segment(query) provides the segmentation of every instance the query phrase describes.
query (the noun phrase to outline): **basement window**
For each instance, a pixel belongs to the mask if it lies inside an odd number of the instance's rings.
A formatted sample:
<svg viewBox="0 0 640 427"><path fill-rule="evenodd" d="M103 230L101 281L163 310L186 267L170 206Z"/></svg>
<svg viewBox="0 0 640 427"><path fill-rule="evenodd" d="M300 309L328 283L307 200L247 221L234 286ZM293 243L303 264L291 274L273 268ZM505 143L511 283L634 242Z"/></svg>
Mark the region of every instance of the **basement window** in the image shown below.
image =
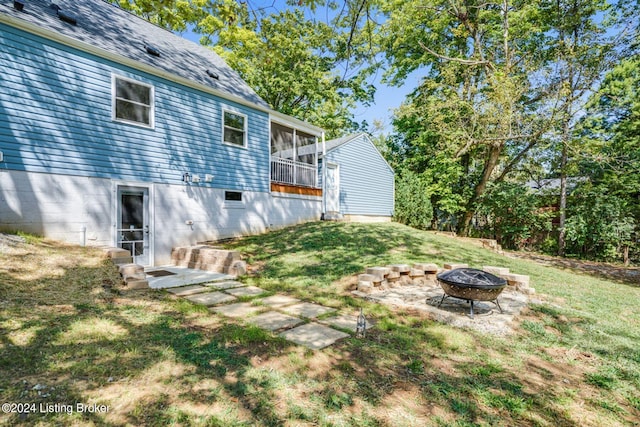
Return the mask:
<svg viewBox="0 0 640 427"><path fill-rule="evenodd" d="M223 209L246 209L245 205L243 201L243 193L238 191L224 191L225 200L224 198Z"/></svg>
<svg viewBox="0 0 640 427"><path fill-rule="evenodd" d="M112 79L112 120L149 127L154 127L154 87L150 85L137 81L119 76L114 75Z"/></svg>
<svg viewBox="0 0 640 427"><path fill-rule="evenodd" d="M225 191L225 201L236 201L241 202L242 200L242 192L232 191Z"/></svg>

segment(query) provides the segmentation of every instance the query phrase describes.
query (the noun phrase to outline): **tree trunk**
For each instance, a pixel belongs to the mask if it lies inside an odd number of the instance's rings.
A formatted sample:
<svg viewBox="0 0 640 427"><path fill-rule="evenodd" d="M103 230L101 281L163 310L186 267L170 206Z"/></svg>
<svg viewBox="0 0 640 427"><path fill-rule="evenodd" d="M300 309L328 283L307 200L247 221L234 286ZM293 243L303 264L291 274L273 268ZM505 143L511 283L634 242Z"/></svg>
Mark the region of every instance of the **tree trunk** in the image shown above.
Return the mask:
<svg viewBox="0 0 640 427"><path fill-rule="evenodd" d="M628 267L630 263L629 254L629 245L625 245L623 249L623 258L624 266L627 267Z"/></svg>
<svg viewBox="0 0 640 427"><path fill-rule="evenodd" d="M561 141L562 145L560 171L560 190L559 213L559 224L558 247L558 256L565 256L566 238L565 226L566 220L567 194L567 174L568 150L568 146L570 135L570 126L569 121L570 113L568 110L565 115Z"/></svg>
<svg viewBox="0 0 640 427"><path fill-rule="evenodd" d="M476 203L484 193L488 184L490 178L498 162L502 149L502 145L491 145L488 157L486 161L481 179L475 187L473 195L469 201L461 222L458 227L458 233L465 237L469 235L471 224L476 208Z"/></svg>

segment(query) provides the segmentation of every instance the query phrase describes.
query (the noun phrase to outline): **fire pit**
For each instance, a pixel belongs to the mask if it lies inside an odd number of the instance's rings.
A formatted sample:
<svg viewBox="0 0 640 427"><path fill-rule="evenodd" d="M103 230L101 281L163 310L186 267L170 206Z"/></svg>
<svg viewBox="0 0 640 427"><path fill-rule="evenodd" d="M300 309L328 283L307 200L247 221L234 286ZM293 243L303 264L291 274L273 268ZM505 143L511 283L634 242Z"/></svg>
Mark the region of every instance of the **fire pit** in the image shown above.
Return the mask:
<svg viewBox="0 0 640 427"><path fill-rule="evenodd" d="M438 306L439 308L446 297L452 297L465 300L470 303L470 317L473 318L474 301L491 301L495 303L502 314L502 309L499 304L497 298L507 284L506 280L481 270L470 268L458 268L437 275L437 279L445 292Z"/></svg>

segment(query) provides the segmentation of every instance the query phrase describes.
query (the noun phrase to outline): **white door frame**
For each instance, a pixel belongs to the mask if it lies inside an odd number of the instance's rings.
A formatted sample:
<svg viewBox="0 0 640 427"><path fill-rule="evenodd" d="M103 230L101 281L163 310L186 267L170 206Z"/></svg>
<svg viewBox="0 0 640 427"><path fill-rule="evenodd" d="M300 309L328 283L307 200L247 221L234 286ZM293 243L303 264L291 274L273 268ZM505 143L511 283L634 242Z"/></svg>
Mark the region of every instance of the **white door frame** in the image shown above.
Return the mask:
<svg viewBox="0 0 640 427"><path fill-rule="evenodd" d="M118 247L119 238L118 234L118 225L120 221L121 210L120 191L129 189L130 190L146 191L147 196L144 207L145 211L145 218L148 222L147 227L144 231L146 239L144 249L148 259L144 266L154 266L154 238L155 234L154 217L154 188L153 184L128 181L112 181L112 228L113 232L112 237L113 246Z"/></svg>
<svg viewBox="0 0 640 427"><path fill-rule="evenodd" d="M323 182L325 187L323 192L325 200L325 212L340 212L340 165L336 163L332 163L328 162L326 165L326 170L325 179ZM335 169L335 184L336 188L335 197L335 203L338 210L331 210L330 207L335 207L330 204L329 198L329 193L327 183L328 183L329 169Z"/></svg>

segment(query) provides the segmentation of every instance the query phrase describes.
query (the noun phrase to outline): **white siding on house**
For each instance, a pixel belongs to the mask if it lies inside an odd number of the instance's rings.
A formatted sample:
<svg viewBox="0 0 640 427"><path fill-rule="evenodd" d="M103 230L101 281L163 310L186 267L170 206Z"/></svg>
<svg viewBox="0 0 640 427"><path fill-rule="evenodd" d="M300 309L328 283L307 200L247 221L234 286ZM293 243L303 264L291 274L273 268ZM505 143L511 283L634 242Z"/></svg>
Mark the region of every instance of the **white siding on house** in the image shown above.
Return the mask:
<svg viewBox="0 0 640 427"><path fill-rule="evenodd" d="M154 231L154 265L171 264L170 254L172 247L229 237L261 233L269 229L320 219L321 199L317 197L295 197L261 192L243 191L243 202L231 202L223 200L225 190L184 184L177 185L157 183L153 187L151 203L153 215L151 222ZM17 171L0 170L0 230L21 230L58 240L93 246L115 245L114 204L116 200L114 194L117 185L126 183L107 179ZM126 182L133 187L137 182Z"/></svg>

